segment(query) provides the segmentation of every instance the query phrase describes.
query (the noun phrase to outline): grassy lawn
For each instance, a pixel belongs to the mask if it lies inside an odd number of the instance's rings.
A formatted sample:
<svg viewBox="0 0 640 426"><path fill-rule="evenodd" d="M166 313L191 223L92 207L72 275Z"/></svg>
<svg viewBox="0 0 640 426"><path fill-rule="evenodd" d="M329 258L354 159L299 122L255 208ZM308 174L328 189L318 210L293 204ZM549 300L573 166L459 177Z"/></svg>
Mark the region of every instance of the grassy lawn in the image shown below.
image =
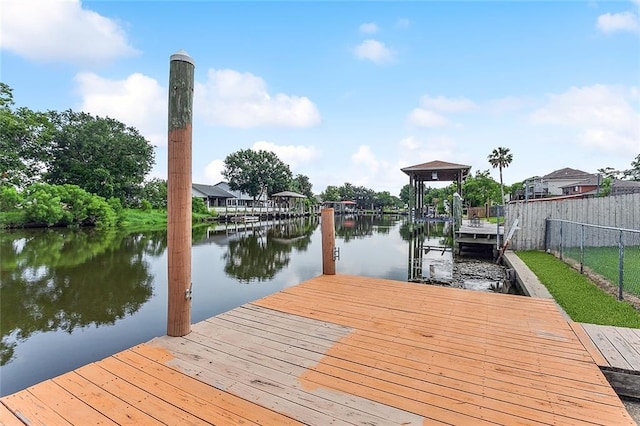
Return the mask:
<svg viewBox="0 0 640 426"><path fill-rule="evenodd" d="M144 211L137 209L123 209L123 219L120 225L120 227L128 231L158 230L167 228L167 214L166 210L157 210L155 209ZM210 222L213 217L209 215L193 213L192 216L194 224Z"/></svg>
<svg viewBox="0 0 640 426"><path fill-rule="evenodd" d="M636 311L632 305L623 301L617 301L612 295L608 294L599 288L586 277L573 269L560 260L549 254L538 251L517 252L517 254L546 287L555 299L573 320L579 322L607 325L640 328L640 312Z"/></svg>
<svg viewBox="0 0 640 426"><path fill-rule="evenodd" d="M127 230L156 230L166 228L167 224L167 214L165 210L155 210L143 211L139 209L123 209L123 219L119 226Z"/></svg>
<svg viewBox="0 0 640 426"><path fill-rule="evenodd" d="M605 278L614 285L617 286L619 282L619 251L618 247L585 247L584 252L584 265ZM640 296L640 247L636 246L626 246L624 251L623 268L623 286L626 291ZM568 248L563 251L563 256L570 258L580 263L580 248Z"/></svg>

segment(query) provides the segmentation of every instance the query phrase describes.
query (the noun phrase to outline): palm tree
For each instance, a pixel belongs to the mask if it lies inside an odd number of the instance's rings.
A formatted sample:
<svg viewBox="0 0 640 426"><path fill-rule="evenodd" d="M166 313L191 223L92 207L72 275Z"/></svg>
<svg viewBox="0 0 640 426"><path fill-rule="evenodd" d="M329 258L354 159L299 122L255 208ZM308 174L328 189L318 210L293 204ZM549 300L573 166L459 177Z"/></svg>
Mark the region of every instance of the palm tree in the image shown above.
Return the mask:
<svg viewBox="0 0 640 426"><path fill-rule="evenodd" d="M489 162L493 168L499 168L502 205L506 204L505 203L502 170L510 165L513 159L513 156L510 152L509 148L500 147L493 150L491 154L487 157Z"/></svg>

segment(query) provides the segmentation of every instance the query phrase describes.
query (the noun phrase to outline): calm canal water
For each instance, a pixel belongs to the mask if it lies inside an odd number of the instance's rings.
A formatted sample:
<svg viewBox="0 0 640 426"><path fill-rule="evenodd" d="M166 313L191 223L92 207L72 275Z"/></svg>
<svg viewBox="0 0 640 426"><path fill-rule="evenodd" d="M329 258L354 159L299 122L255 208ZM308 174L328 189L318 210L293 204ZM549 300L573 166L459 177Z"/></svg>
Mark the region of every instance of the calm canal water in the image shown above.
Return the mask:
<svg viewBox="0 0 640 426"><path fill-rule="evenodd" d="M166 333L167 301L167 236L165 231L128 233L60 229L0 231L0 395L9 394ZM256 225L254 229L242 229L242 225L195 228L193 232L192 267L193 296L192 303L192 322L197 322L321 274L321 237L318 217ZM415 245L417 239L428 246L443 243L444 224L434 224L428 234L413 235L402 217L381 216L341 217L336 219L336 244L341 250L336 272L406 281L411 274L410 248Z"/></svg>

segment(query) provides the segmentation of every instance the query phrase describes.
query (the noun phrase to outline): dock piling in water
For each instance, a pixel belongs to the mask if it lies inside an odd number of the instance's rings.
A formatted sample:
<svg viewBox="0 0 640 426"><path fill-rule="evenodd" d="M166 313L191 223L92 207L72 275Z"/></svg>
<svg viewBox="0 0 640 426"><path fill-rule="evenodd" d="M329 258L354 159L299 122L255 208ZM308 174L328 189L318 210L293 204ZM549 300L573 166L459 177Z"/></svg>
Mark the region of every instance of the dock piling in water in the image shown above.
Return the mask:
<svg viewBox="0 0 640 426"><path fill-rule="evenodd" d="M335 248L335 236L334 213L334 208L325 208L321 210L321 221L322 243L322 271L323 275L336 275L335 258L334 254Z"/></svg>
<svg viewBox="0 0 640 426"><path fill-rule="evenodd" d="M181 50L170 57L170 66L168 111L168 198L167 202L168 258L168 305L167 336L184 336L191 331L191 291L192 197L191 193L192 175L192 119L194 76L194 62L188 54Z"/></svg>

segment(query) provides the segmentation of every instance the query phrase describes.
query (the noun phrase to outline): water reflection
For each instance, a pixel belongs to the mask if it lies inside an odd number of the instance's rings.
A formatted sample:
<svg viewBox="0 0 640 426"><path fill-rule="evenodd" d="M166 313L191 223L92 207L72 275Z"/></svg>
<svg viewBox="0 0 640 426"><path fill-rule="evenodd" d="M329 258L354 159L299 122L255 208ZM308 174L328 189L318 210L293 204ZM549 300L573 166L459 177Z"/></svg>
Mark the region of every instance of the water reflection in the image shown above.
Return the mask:
<svg viewBox="0 0 640 426"><path fill-rule="evenodd" d="M319 217L301 218L291 220L282 220L254 223L227 224L208 227L198 231L194 236L194 246L214 244L227 248L222 256L225 274L243 284L269 281L273 279L277 273L289 265L291 254L294 250L298 252L305 252L312 240L312 236L319 224Z"/></svg>
<svg viewBox="0 0 640 426"><path fill-rule="evenodd" d="M4 365L13 359L16 345L35 333L60 330L70 334L74 329L95 325L113 324L116 320L135 313L153 294L152 278L142 255L155 255L166 250L166 233L147 233L126 237L115 232L80 231L62 230L0 232L0 283L2 294L0 301L0 332L1 336L0 365Z"/></svg>
<svg viewBox="0 0 640 426"><path fill-rule="evenodd" d="M379 234L383 235L388 234L393 226L400 220L400 216L384 215L366 215L362 216L346 215L340 215L335 217L335 234L337 238L342 239L345 243L353 239L363 239L371 236L375 234Z"/></svg>
<svg viewBox="0 0 640 426"><path fill-rule="evenodd" d="M1 230L0 235L0 272L1 394L8 394L164 334L166 330L167 286L167 231L135 233L124 235L113 232L58 230L9 231ZM197 322L294 285L321 274L322 254L319 218L288 221L193 227L192 272L194 295L192 302L192 321ZM336 272L406 281L407 277L407 249L416 243L416 252L424 252L425 246L442 242L448 234L445 224L430 224L427 233L413 234L406 218L389 216L336 216L336 244L342 249ZM430 251L439 260L443 258L436 250Z"/></svg>
<svg viewBox="0 0 640 426"><path fill-rule="evenodd" d="M452 284L454 263L452 252L452 229L449 222L435 221L428 221L417 224L406 222L399 228L402 239L409 242L408 255L408 281L425 283Z"/></svg>

